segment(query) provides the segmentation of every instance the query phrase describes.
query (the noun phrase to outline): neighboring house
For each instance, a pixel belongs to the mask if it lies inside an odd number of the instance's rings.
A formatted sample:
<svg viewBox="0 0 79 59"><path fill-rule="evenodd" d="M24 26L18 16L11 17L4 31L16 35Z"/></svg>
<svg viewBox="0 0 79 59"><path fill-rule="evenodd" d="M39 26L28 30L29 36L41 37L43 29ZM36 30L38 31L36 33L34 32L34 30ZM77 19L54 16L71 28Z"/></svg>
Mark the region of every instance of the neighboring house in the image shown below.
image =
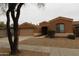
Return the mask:
<svg viewBox="0 0 79 59"><path fill-rule="evenodd" d="M79 21L75 21L73 22L74 32L76 35L77 36L79 37Z"/></svg>
<svg viewBox="0 0 79 59"><path fill-rule="evenodd" d="M20 25L19 26L19 35L21 36L25 36L32 35L36 32L36 28L38 28L33 24L25 22L26 23L24 23Z"/></svg>
<svg viewBox="0 0 79 59"><path fill-rule="evenodd" d="M64 17L58 17L56 18L55 18L47 22L45 22L45 21L39 24L40 28L40 32L43 28L45 28L49 30L53 30L57 33L55 34L61 36L66 36L72 34L73 34L75 27L74 28L74 23L73 19ZM77 23L76 27L78 25Z"/></svg>

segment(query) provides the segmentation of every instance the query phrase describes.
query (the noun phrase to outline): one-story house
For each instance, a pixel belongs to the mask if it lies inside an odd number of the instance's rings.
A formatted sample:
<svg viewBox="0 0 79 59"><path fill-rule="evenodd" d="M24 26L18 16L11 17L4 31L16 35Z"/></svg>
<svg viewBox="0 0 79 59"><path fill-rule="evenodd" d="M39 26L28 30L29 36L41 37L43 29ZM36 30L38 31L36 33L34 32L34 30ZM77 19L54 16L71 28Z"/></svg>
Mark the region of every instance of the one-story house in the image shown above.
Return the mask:
<svg viewBox="0 0 79 59"><path fill-rule="evenodd" d="M39 29L40 29L39 32L42 30L46 31L44 30L48 29L46 30L53 30L57 33L55 34L61 36L73 35L74 32L78 32L76 33L79 34L78 30L79 32L79 21L74 21L73 19L65 17L60 17L62 16L55 18L47 22L45 21L40 23L39 26L40 26ZM77 27L77 28L76 29L76 27ZM75 30L74 31L74 29L75 29Z"/></svg>
<svg viewBox="0 0 79 59"><path fill-rule="evenodd" d="M78 34L76 35L79 36L79 21L74 21L73 19L65 17L60 17L62 16L55 18L48 21L44 21L40 23L38 24L40 25L36 25L29 23L26 22L20 25L19 26L19 35L24 36L30 35L34 35L36 33L40 33L40 31L44 31L51 30L55 31L56 34L54 35L58 36L62 36L73 35L74 33Z"/></svg>
<svg viewBox="0 0 79 59"><path fill-rule="evenodd" d="M19 35L22 36L27 36L32 35L36 32L37 28L35 25L27 22L24 23L20 25L19 26Z"/></svg>

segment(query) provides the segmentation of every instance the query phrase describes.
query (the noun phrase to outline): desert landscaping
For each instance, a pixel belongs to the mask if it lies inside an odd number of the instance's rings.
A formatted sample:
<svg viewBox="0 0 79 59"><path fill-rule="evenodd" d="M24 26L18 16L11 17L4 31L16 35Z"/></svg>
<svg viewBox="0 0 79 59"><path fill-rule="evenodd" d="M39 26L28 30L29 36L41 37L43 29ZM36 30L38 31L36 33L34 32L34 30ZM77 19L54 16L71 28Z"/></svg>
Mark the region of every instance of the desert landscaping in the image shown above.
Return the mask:
<svg viewBox="0 0 79 59"><path fill-rule="evenodd" d="M79 12L78 8L79 10L78 4L61 4L45 3L0 3L0 12L1 10L0 17L0 56L79 56Z"/></svg>
<svg viewBox="0 0 79 59"><path fill-rule="evenodd" d="M70 56L75 55L79 55L78 50L79 52L79 38L77 38L74 40L73 40L66 38L47 38L43 36L39 37L31 36L25 36L27 37L23 36L18 37L20 38L19 41L19 51L20 49L19 54L16 55L23 56L46 56L59 55L60 56L64 55L68 56L66 55L72 55ZM3 38L0 38L0 55L8 56L10 51L7 37Z"/></svg>

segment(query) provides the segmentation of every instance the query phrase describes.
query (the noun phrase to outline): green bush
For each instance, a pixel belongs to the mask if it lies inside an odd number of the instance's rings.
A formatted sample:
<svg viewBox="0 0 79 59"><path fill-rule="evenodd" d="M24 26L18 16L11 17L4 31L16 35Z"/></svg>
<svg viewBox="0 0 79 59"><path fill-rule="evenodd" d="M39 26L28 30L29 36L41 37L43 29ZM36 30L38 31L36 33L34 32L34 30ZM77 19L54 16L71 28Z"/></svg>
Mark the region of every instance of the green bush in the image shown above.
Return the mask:
<svg viewBox="0 0 79 59"><path fill-rule="evenodd" d="M68 35L67 38L71 39L75 39L75 35Z"/></svg>
<svg viewBox="0 0 79 59"><path fill-rule="evenodd" d="M47 37L52 38L56 37L55 36L55 31L51 30L48 30L47 35Z"/></svg>

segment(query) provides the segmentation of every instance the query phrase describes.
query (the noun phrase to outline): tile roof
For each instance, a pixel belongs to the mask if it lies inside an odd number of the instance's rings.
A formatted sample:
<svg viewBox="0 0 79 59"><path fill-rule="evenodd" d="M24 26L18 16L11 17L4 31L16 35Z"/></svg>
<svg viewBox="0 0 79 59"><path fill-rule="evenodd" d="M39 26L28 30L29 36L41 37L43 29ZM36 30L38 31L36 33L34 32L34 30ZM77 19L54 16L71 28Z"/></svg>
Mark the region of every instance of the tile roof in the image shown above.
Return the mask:
<svg viewBox="0 0 79 59"><path fill-rule="evenodd" d="M57 17L49 21L49 22L53 22L53 21L61 19L63 20L74 21L72 20L74 19L70 18L60 16L58 17Z"/></svg>

